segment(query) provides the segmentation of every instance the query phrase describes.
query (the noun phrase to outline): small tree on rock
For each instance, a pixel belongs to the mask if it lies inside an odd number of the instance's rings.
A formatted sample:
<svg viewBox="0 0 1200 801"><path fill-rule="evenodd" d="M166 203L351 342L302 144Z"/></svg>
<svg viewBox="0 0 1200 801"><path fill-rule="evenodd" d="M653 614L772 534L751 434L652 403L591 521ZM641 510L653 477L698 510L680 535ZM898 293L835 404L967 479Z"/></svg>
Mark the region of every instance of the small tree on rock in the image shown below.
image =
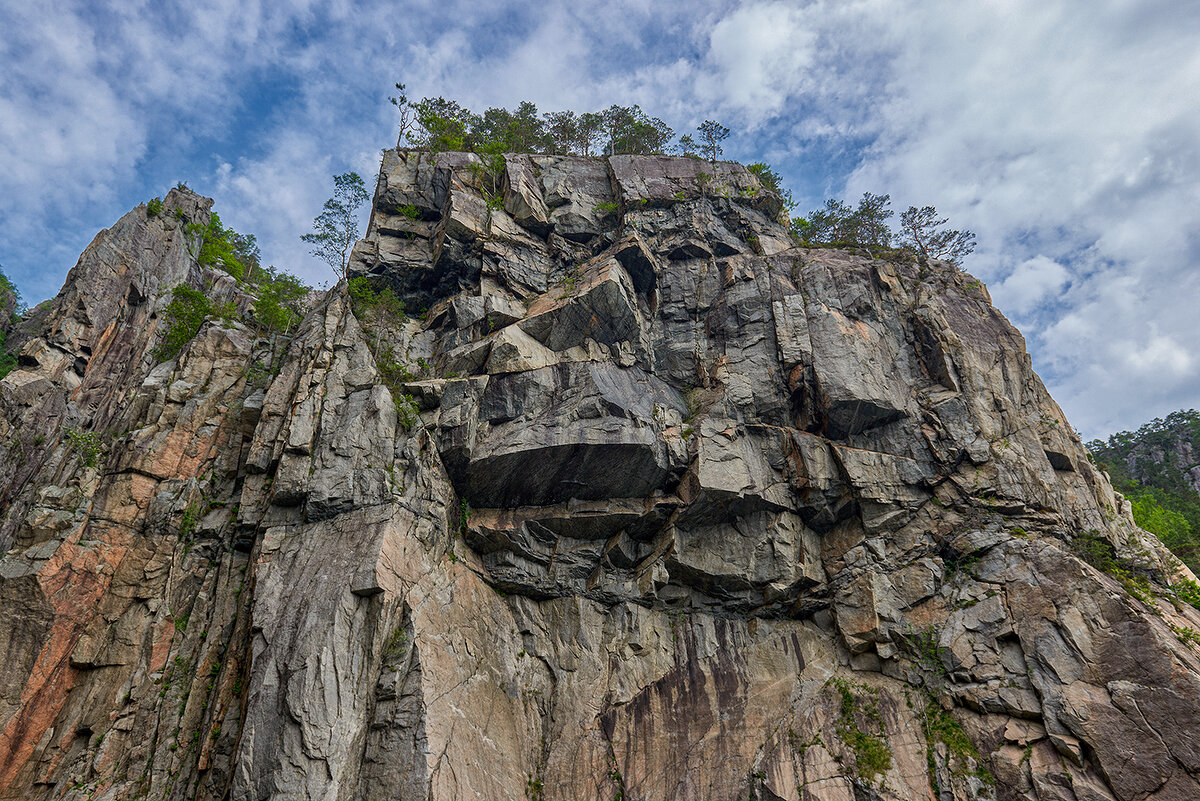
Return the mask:
<svg viewBox="0 0 1200 801"><path fill-rule="evenodd" d="M811 245L854 245L866 247L889 247L892 235L887 221L893 214L889 195L875 195L868 192L862 196L857 207L852 209L848 204L836 199L828 199L824 208L811 211L807 217L793 219L793 232L803 243Z"/></svg>
<svg viewBox="0 0 1200 801"><path fill-rule="evenodd" d="M601 138L603 130L603 115L598 112L586 112L579 116L576 145L579 155L590 156L593 148Z"/></svg>
<svg viewBox="0 0 1200 801"><path fill-rule="evenodd" d="M415 113L413 105L408 101L404 83L395 83L397 95L389 97L389 102L396 107L399 114L399 128L397 142L397 149L403 147L406 138L415 121Z"/></svg>
<svg viewBox="0 0 1200 801"><path fill-rule="evenodd" d="M927 259L939 259L960 267L963 258L975 250L975 235L968 230L941 229L948 221L947 217L939 219L935 207L929 206L918 208L911 206L900 215L901 231L901 244L912 248Z"/></svg>
<svg viewBox="0 0 1200 801"><path fill-rule="evenodd" d="M334 195L325 202L323 212L315 218L313 232L302 235L301 239L314 246L310 252L330 265L339 279L345 278L350 250L358 239L359 231L355 212L368 198L363 180L356 172L348 172L334 177L335 188Z"/></svg>
<svg viewBox="0 0 1200 801"><path fill-rule="evenodd" d="M575 112L568 110L567 111L549 112L544 114L546 134L550 152L557 154L566 154L572 152L580 138L580 121Z"/></svg>
<svg viewBox="0 0 1200 801"><path fill-rule="evenodd" d="M703 155L710 161L715 162L724 151L720 144L731 134L729 129L712 120L705 120L697 129L699 136L699 142Z"/></svg>
<svg viewBox="0 0 1200 801"><path fill-rule="evenodd" d="M852 234L849 240L863 246L889 247L891 242L892 231L887 221L894 214L890 207L890 195L875 195L865 191L851 219Z"/></svg>

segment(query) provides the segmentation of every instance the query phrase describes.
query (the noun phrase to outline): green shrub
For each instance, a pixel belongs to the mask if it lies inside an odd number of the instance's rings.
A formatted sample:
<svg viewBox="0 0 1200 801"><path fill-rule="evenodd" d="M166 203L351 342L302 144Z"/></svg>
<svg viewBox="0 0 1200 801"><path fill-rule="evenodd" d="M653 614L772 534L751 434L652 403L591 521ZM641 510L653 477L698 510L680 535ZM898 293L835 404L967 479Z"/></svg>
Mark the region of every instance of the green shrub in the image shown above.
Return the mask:
<svg viewBox="0 0 1200 801"><path fill-rule="evenodd" d="M1150 606L1152 610L1156 609L1153 593L1148 579L1134 564L1116 555L1115 549L1093 529L1076 536L1070 546L1077 556L1118 581L1130 595Z"/></svg>
<svg viewBox="0 0 1200 801"><path fill-rule="evenodd" d="M1185 579L1171 585L1171 588L1178 596L1181 600L1200 610L1200 584L1189 579Z"/></svg>
<svg viewBox="0 0 1200 801"><path fill-rule="evenodd" d="M243 235L224 227L218 214L213 213L206 225L191 223L185 226L185 233L198 239L197 261L202 266L220 268L240 281L247 273L258 265L259 252L254 235Z"/></svg>
<svg viewBox="0 0 1200 801"><path fill-rule="evenodd" d="M257 284L257 298L252 309L252 319L264 331L286 333L299 322L303 315L302 301L312 290L298 278L284 271L278 271L273 267L254 271L250 279Z"/></svg>
<svg viewBox="0 0 1200 801"><path fill-rule="evenodd" d="M4 331L0 330L0 379L2 379L17 367L18 361L15 355L9 352L6 348L7 335Z"/></svg>
<svg viewBox="0 0 1200 801"><path fill-rule="evenodd" d="M502 184L506 166L502 142L486 142L475 151L481 162L469 164L469 169L480 183L481 191L489 209L500 209L503 205Z"/></svg>
<svg viewBox="0 0 1200 801"><path fill-rule="evenodd" d="M163 202L160 198L156 197L147 202L147 215L151 217L159 215L163 208Z"/></svg>
<svg viewBox="0 0 1200 801"><path fill-rule="evenodd" d="M947 753L947 766L953 775L972 774L988 787L995 786L995 778L984 764L976 746L956 719L941 707L933 696L928 695L921 716L921 724L926 743L928 775L936 798L941 797L937 781L936 743L945 744ZM965 767L973 763L974 770ZM959 765L952 765L952 761L957 761Z"/></svg>
<svg viewBox="0 0 1200 801"><path fill-rule="evenodd" d="M404 304L389 285L378 289L374 281L367 277L356 277L347 282L352 311L362 324L375 332L375 343L377 344L383 329L403 324L406 318Z"/></svg>
<svg viewBox="0 0 1200 801"><path fill-rule="evenodd" d="M748 170L757 176L764 187L780 196L783 203L785 212L790 212L795 208L796 204L790 192L783 188L780 175L770 167L768 163L758 162L746 165Z"/></svg>
<svg viewBox="0 0 1200 801"><path fill-rule="evenodd" d="M382 344L375 348L374 354L377 367L384 382L387 386L392 387L415 380L415 375L408 369L407 365L400 361L396 356L394 348L390 345Z"/></svg>
<svg viewBox="0 0 1200 801"><path fill-rule="evenodd" d="M162 340L152 354L161 361L173 358L195 337L206 319L216 311L208 297L204 293L185 284L179 284L171 290L172 299L162 314L166 329Z"/></svg>
<svg viewBox="0 0 1200 801"><path fill-rule="evenodd" d="M862 731L857 723L856 713L862 715L870 727L876 729L880 735L884 734L882 719L878 705L877 691L859 684L860 696L854 694L855 685L836 677L829 682L838 692L840 697L839 714L835 730L841 740L852 749L855 755L855 767L859 776L871 783L876 776L886 773L892 766L892 752L886 742L877 735Z"/></svg>
<svg viewBox="0 0 1200 801"><path fill-rule="evenodd" d="M406 431L411 431L416 424L420 421L419 408L414 397L410 394L393 391L393 399L396 407L398 424Z"/></svg>
<svg viewBox="0 0 1200 801"><path fill-rule="evenodd" d="M368 333L367 344L373 355L382 381L392 394L396 409L399 423L404 430L411 430L419 420L419 408L412 396L402 391L402 385L416 378L408 366L399 359L392 345L384 340L384 332L403 324L406 319L403 303L389 285L378 289L369 277L356 277L347 282L352 311Z"/></svg>
<svg viewBox="0 0 1200 801"><path fill-rule="evenodd" d="M63 431L68 444L72 451L80 455L83 465L89 467L97 467L101 458L107 456L108 448L102 435L98 432L83 432L73 428L68 428Z"/></svg>
<svg viewBox="0 0 1200 801"><path fill-rule="evenodd" d="M13 323L18 319L17 315L23 310L20 294L15 284L0 269L0 314L8 315L10 309ZM0 319L0 378L4 377L18 366L18 361L15 355L7 351L7 336L4 329L9 321Z"/></svg>

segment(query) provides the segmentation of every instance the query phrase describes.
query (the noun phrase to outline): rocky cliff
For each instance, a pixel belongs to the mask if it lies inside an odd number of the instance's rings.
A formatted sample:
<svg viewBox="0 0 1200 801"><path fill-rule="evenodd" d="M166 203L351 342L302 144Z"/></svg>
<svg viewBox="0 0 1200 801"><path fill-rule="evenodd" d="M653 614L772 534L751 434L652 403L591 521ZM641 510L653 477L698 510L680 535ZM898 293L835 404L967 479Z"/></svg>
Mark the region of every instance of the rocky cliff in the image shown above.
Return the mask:
<svg viewBox="0 0 1200 801"><path fill-rule="evenodd" d="M1167 588L1192 576L1132 520L1032 370L1021 337L991 305L981 283L942 264L790 246L777 198L741 165L678 158L509 156L499 195L471 155L385 152L367 236L356 246L350 273L395 290L410 316L389 324L338 285L323 296L288 343L265 338L238 322L213 320L171 361L154 357L169 288L186 282L243 311L255 302L234 279L198 266L183 223L206 221L211 201L175 189L156 216L139 207L95 238L57 296L13 332L21 367L0 382L0 550L0 799L540 799L801 799L826 801L992 799L1194 799L1200 796L1200 615Z"/></svg>

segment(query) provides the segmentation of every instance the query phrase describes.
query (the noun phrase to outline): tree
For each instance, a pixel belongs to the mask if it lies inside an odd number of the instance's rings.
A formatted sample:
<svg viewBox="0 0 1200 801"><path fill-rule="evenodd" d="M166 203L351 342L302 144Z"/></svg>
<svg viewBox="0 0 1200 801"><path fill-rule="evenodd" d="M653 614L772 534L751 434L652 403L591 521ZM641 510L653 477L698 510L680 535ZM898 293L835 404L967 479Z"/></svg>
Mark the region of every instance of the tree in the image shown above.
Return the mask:
<svg viewBox="0 0 1200 801"><path fill-rule="evenodd" d="M847 237L850 230L848 222L853 214L852 209L843 202L836 199L828 199L823 208L811 211L807 216L793 219L793 231L804 244L829 244L849 241Z"/></svg>
<svg viewBox="0 0 1200 801"><path fill-rule="evenodd" d="M189 341L194 338L207 318L214 313L214 306L206 294L186 284L179 284L172 289L171 300L162 314L162 323L165 329L163 340L151 351L155 357L164 361L175 357Z"/></svg>
<svg viewBox="0 0 1200 801"><path fill-rule="evenodd" d="M507 152L520 153L540 152L546 149L549 143L544 123L538 113L536 105L528 101L522 101L511 115L507 139L507 144L511 147Z"/></svg>
<svg viewBox="0 0 1200 801"><path fill-rule="evenodd" d="M293 326L302 319L304 311L304 300L312 290L295 276L271 266L257 271L255 275L255 283L257 287L257 297L251 311L253 320L265 331L287 334Z"/></svg>
<svg viewBox="0 0 1200 801"><path fill-rule="evenodd" d="M789 190L783 188L780 175L766 163L758 162L747 165L747 169L758 177L764 187L778 195L782 199L785 212L790 212L796 205Z"/></svg>
<svg viewBox="0 0 1200 801"><path fill-rule="evenodd" d="M893 212L890 208L890 195L874 195L865 191L850 221L852 233L849 240L859 245L866 246L888 247L891 242L892 232L887 220L893 216Z"/></svg>
<svg viewBox="0 0 1200 801"><path fill-rule="evenodd" d="M415 110L407 97L404 84L396 82L395 87L398 95L389 97L389 102L396 107L399 114L399 128L396 149L403 147L403 143L415 121Z"/></svg>
<svg viewBox="0 0 1200 801"><path fill-rule="evenodd" d="M700 136L699 141L704 155L710 161L715 162L723 151L720 143L730 135L729 129L712 120L705 120L697 129Z"/></svg>
<svg viewBox="0 0 1200 801"><path fill-rule="evenodd" d="M697 151L698 145L692 136L685 134L680 139L676 149L679 155L694 158L700 158Z"/></svg>
<svg viewBox="0 0 1200 801"><path fill-rule="evenodd" d="M313 232L302 235L301 240L314 246L310 252L330 265L339 279L345 278L349 253L359 234L355 212L368 199L363 180L357 173L349 172L334 177L335 194L325 202L323 212L315 218Z"/></svg>
<svg viewBox="0 0 1200 801"><path fill-rule="evenodd" d="M801 241L807 244L850 244L867 247L886 247L890 245L892 233L886 221L894 214L888 207L890 203L890 195L873 195L867 191L860 200L857 208L852 209L844 202L834 199L827 200L824 208L812 211L806 218L793 219L793 231Z"/></svg>
<svg viewBox="0 0 1200 801"><path fill-rule="evenodd" d="M580 133L579 129L580 121L575 112L568 110L544 114L547 143L552 153L564 154L573 153L580 139Z"/></svg>
<svg viewBox="0 0 1200 801"><path fill-rule="evenodd" d="M938 219L938 213L932 205L919 208L911 206L900 215L901 229L901 244L912 248L928 259L940 259L959 267L963 258L975 250L975 235L967 230L940 229L948 222L947 218Z"/></svg>
<svg viewBox="0 0 1200 801"><path fill-rule="evenodd" d="M548 143L545 124L538 114L536 106L532 102L524 101L512 112L504 108L488 108L482 116L469 119L465 141L472 149L477 151L487 147L496 152L522 153L543 151Z"/></svg>
<svg viewBox="0 0 1200 801"><path fill-rule="evenodd" d="M184 228L186 235L198 238L197 262L202 266L215 267L223 270L239 281L246 277L258 263L259 252L254 235L242 235L232 229L224 227L218 214L214 212L206 225L195 223L188 223Z"/></svg>
<svg viewBox="0 0 1200 801"><path fill-rule="evenodd" d="M648 117L637 105L626 107L612 105L601 114L601 125L607 140L605 148L610 155L618 153L641 154L662 153L674 135L673 130L661 119Z"/></svg>
<svg viewBox="0 0 1200 801"><path fill-rule="evenodd" d="M415 107L415 123L425 130L425 136L420 139L417 144L434 152L445 151L464 151L472 148L471 133L478 130L482 123L481 118L454 101L440 97L434 98L426 98L422 99Z"/></svg>
<svg viewBox="0 0 1200 801"><path fill-rule="evenodd" d="M231 229L226 229L230 246L234 256L244 267L244 277L250 279L259 265L261 256L255 234L241 234Z"/></svg>
<svg viewBox="0 0 1200 801"><path fill-rule="evenodd" d="M577 152L583 156L590 156L592 148L599 142L603 129L603 117L601 113L593 112L587 112L579 116L578 130L576 144Z"/></svg>

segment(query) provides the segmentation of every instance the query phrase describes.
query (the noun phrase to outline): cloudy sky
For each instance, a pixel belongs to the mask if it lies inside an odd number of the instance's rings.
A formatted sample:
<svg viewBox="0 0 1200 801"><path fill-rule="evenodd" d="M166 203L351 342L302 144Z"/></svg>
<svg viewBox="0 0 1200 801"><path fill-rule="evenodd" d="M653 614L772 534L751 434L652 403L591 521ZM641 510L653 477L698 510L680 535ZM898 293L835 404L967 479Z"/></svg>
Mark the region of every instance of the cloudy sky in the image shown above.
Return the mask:
<svg viewBox="0 0 1200 801"><path fill-rule="evenodd" d="M377 170L379 149L395 142L394 110L385 100L394 81L407 82L410 96L445 95L477 110L532 100L543 111L638 104L683 132L712 117L734 130L725 155L742 161L767 160L783 175L804 212L830 197L857 198L864 191L892 194L894 208L930 204L978 236L979 248L965 266L989 285L996 303L1024 332L1037 369L1084 437L1105 435L1177 409L1200 406L1200 33L1200 3L1171 0L795 0L695 0L686 4L645 0L324 2L300 0L119 0L0 0L0 262L30 303L52 296L90 238L130 208L182 181L213 198L227 226L258 235L265 260L320 284L332 276L299 242L332 189L330 175L352 169L370 177Z"/></svg>

